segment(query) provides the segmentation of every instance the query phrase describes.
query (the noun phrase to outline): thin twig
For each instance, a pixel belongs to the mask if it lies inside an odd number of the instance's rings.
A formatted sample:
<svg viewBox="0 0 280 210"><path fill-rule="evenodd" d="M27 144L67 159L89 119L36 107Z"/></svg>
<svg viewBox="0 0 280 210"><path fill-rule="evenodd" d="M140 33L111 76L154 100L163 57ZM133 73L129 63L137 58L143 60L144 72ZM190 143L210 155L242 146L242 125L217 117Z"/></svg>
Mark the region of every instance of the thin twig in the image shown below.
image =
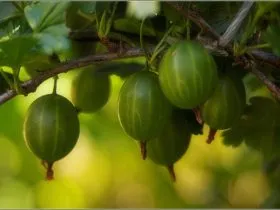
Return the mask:
<svg viewBox="0 0 280 210"><path fill-rule="evenodd" d="M251 69L251 71L257 78L263 82L270 91L275 98L280 101L280 88L276 85L263 73L259 70L257 69L255 65L253 65Z"/></svg>
<svg viewBox="0 0 280 210"><path fill-rule="evenodd" d="M260 61L263 62L264 62L273 66L279 69L280 69L280 57L268 52L263 51L259 50L252 50L254 51L250 51L250 53L255 59Z"/></svg>

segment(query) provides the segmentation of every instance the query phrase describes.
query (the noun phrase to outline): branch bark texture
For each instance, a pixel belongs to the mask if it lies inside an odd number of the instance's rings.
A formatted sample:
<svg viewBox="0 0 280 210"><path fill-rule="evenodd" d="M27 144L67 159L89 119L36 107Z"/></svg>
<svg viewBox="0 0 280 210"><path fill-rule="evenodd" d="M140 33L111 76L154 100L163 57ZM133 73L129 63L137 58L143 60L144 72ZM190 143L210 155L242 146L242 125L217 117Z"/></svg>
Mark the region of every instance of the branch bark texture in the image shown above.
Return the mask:
<svg viewBox="0 0 280 210"><path fill-rule="evenodd" d="M67 72L71 70L87 66L93 64L125 58L130 58L135 57L144 56L144 52L142 49L138 48L131 48L120 54L121 53L106 53L95 55L91 55L84 58L73 60L69 62L63 63L60 65L52 69L48 70L45 71L32 79L29 80L23 83L22 84L21 86L27 96L30 92L35 92L38 86L46 80L53 77L58 74ZM16 91L14 90L9 90L4 93L0 95L0 105L11 99L17 95L18 95ZM152 46L147 50L153 50Z"/></svg>

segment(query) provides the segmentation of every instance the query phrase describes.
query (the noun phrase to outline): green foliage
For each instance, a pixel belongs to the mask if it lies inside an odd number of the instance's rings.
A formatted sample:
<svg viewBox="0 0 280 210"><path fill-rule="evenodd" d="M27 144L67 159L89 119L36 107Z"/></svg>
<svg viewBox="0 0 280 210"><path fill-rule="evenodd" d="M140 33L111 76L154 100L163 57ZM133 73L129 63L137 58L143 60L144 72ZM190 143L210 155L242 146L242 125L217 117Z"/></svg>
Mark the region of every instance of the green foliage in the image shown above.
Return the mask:
<svg viewBox="0 0 280 210"><path fill-rule="evenodd" d="M97 2L70 2L68 7L67 7L65 20L66 24L67 27L73 29L84 29L90 26L91 20L94 20L95 18L95 11Z"/></svg>
<svg viewBox="0 0 280 210"><path fill-rule="evenodd" d="M27 35L25 36L19 36L8 39L0 42L0 60L1 58L0 64L3 66L7 66L11 67L15 69L18 69L24 61L32 49L36 45L37 41L33 36Z"/></svg>
<svg viewBox="0 0 280 210"><path fill-rule="evenodd" d="M24 8L25 16L28 22L34 33L34 36L39 39L39 44L44 52L48 54L57 53L64 50L68 49L69 45L69 41L66 37L68 32L68 30L65 24L65 18L64 14L67 7L69 3L68 2L58 3L42 2L42 3L30 5Z"/></svg>
<svg viewBox="0 0 280 210"><path fill-rule="evenodd" d="M279 41L280 31L280 27L277 25L270 25L267 29L267 30L264 36L265 40L269 43L272 48L272 49L276 55L280 56L280 48Z"/></svg>

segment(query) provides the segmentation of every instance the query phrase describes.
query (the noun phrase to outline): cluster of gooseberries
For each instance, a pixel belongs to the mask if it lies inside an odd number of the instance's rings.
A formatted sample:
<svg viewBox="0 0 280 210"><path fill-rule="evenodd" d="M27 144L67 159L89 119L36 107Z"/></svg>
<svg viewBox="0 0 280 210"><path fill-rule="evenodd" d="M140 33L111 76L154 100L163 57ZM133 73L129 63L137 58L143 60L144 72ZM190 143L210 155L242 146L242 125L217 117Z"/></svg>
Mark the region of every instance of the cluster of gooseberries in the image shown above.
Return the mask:
<svg viewBox="0 0 280 210"><path fill-rule="evenodd" d="M175 176L173 166L185 153L189 146L192 135L196 135L202 133L194 128L193 124L208 125L210 129L207 141L209 145L214 139L216 131L230 128L241 116L246 105L245 89L241 79L232 77L227 71L223 72L219 70L214 58L203 46L196 42L183 40L175 43L166 51L161 59L156 72L152 70L147 66L142 70L131 75L126 78L120 90L117 110L120 124L124 132L133 139L138 141L143 159L148 158L156 163L167 167L174 180ZM51 179L53 175L52 166L55 162L69 154L74 147L78 139L80 130L78 116L78 112L93 113L99 110L107 103L110 93L110 82L108 74L89 68L84 70L73 80L72 87L71 102L55 92L41 97L34 101L30 107L25 119L24 128L25 139L31 151L42 160L47 170L47 178Z"/></svg>

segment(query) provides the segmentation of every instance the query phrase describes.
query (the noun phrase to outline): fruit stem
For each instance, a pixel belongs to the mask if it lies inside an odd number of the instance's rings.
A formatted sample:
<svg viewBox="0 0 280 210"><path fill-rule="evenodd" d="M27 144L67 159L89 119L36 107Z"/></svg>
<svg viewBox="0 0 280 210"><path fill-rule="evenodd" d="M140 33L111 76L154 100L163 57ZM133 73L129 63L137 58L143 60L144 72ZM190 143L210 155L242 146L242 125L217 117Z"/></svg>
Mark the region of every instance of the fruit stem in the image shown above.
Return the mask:
<svg viewBox="0 0 280 210"><path fill-rule="evenodd" d="M47 163L47 169L46 176L46 180L53 180L54 178L54 173L52 167L53 167L53 163Z"/></svg>
<svg viewBox="0 0 280 210"><path fill-rule="evenodd" d="M23 94L25 96L28 94L24 92L22 88L20 83L21 83L19 78L20 68L21 67L17 68L15 67L13 76L14 82L13 80L14 84L14 90L15 90L17 94Z"/></svg>
<svg viewBox="0 0 280 210"><path fill-rule="evenodd" d="M160 41L156 46L150 59L149 63L151 64L159 53L163 52L162 51L165 47L163 45L166 40L168 37L170 33L171 33L175 26L176 25L172 24L164 35Z"/></svg>
<svg viewBox="0 0 280 210"><path fill-rule="evenodd" d="M43 160L42 159L41 163L46 170L47 168L47 162Z"/></svg>
<svg viewBox="0 0 280 210"><path fill-rule="evenodd" d="M147 156L146 142L140 142L141 155L143 160L145 160Z"/></svg>
<svg viewBox="0 0 280 210"><path fill-rule="evenodd" d="M58 93L57 92L57 84L58 76L57 75L53 77L54 79L53 93L54 94Z"/></svg>
<svg viewBox="0 0 280 210"><path fill-rule="evenodd" d="M197 107L193 109L193 111L195 115L197 122L202 125L203 123L203 122L200 109L201 108Z"/></svg>
<svg viewBox="0 0 280 210"><path fill-rule="evenodd" d="M173 182L176 182L176 177L174 169L174 165L173 164L168 166L167 167L167 168Z"/></svg>
<svg viewBox="0 0 280 210"><path fill-rule="evenodd" d="M208 144L212 144L210 143L214 140L217 130L215 129L210 128L210 129L206 143L207 142Z"/></svg>
<svg viewBox="0 0 280 210"><path fill-rule="evenodd" d="M144 47L143 40L143 29L144 23L146 19L147 18L144 18L141 23L140 30L140 45L143 50L145 54L146 59L146 63L149 63L147 61L149 60L149 56L147 51Z"/></svg>

